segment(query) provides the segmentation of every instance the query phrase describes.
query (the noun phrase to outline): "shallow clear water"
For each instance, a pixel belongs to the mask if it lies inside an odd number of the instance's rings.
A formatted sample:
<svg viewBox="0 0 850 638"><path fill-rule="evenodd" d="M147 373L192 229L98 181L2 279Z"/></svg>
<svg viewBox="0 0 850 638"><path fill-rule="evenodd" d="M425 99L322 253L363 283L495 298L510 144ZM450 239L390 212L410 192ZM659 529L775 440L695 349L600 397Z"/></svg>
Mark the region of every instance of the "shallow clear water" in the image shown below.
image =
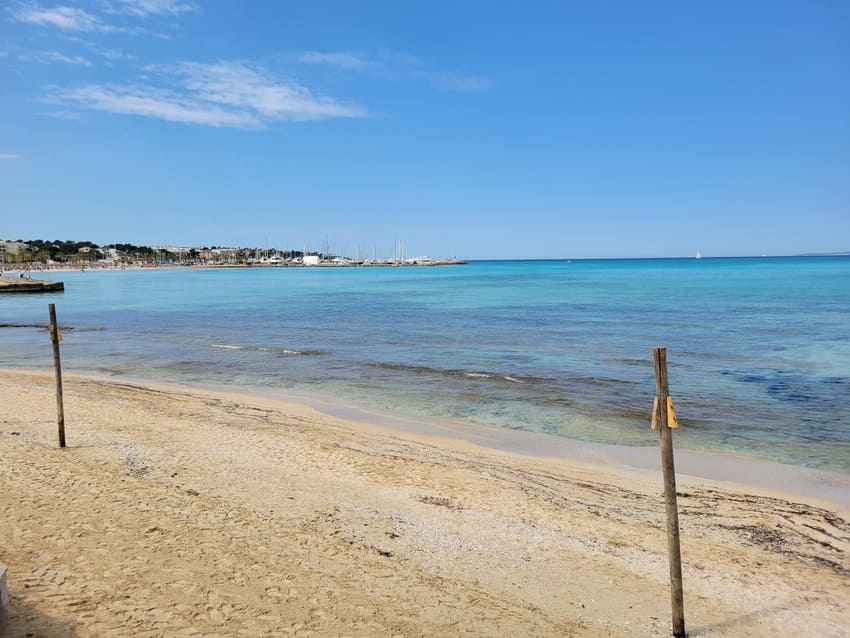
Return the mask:
<svg viewBox="0 0 850 638"><path fill-rule="evenodd" d="M580 439L636 445L657 443L647 423L654 392L652 348L667 345L671 387L682 426L676 433L677 447L735 453L850 473L850 257L788 258L478 262L456 267L312 269L152 270L59 273L67 288L61 295L0 295L0 324L45 323L48 302L56 303L60 323L69 325L62 346L64 368L176 382L209 383L332 394L377 409L539 431ZM52 357L46 332L32 328L0 328L0 367L51 367Z"/></svg>

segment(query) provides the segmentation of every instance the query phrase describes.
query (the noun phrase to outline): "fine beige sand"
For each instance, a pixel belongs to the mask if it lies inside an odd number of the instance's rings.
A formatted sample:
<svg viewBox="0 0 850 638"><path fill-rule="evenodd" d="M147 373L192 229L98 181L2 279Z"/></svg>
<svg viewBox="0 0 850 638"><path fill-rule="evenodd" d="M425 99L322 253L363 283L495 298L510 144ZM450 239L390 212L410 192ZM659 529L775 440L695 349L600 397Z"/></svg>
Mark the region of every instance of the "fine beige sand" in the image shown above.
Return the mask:
<svg viewBox="0 0 850 638"><path fill-rule="evenodd" d="M481 447L456 438L389 429L328 416L309 407L250 396L77 377L64 379L68 449L57 449L53 382L51 374L0 371L0 561L7 563L11 602L1 634L15 636L667 636L671 626L662 479L654 472L597 466L572 460L526 456ZM850 623L850 525L843 505L681 476L679 486L687 627L690 636L846 636Z"/></svg>

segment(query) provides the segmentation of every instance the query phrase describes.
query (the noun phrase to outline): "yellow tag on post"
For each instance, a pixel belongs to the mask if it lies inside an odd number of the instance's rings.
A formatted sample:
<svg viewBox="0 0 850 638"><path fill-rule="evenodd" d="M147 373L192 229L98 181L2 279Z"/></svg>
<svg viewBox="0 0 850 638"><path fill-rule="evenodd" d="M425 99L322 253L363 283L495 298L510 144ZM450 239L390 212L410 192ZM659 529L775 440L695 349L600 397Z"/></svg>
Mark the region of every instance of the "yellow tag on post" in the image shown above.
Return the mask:
<svg viewBox="0 0 850 638"><path fill-rule="evenodd" d="M675 410L673 404L672 397L668 395L666 402L667 420L667 427L672 429L674 428L678 428L679 426ZM654 397L651 421L651 428L656 431L660 426L660 418L658 397Z"/></svg>
<svg viewBox="0 0 850 638"><path fill-rule="evenodd" d="M679 427L677 418L675 410L673 404L672 397L668 395L666 409L667 407L667 426L672 429Z"/></svg>

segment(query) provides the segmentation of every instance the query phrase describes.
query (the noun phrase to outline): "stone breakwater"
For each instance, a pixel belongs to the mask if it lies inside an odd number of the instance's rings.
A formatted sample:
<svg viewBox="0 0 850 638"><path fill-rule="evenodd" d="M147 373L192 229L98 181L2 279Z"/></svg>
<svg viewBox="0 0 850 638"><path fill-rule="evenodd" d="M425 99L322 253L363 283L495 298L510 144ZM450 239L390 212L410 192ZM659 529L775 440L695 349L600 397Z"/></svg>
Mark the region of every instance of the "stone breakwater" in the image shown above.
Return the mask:
<svg viewBox="0 0 850 638"><path fill-rule="evenodd" d="M64 291L64 283L56 281L33 279L0 277L0 293L28 293L47 292Z"/></svg>

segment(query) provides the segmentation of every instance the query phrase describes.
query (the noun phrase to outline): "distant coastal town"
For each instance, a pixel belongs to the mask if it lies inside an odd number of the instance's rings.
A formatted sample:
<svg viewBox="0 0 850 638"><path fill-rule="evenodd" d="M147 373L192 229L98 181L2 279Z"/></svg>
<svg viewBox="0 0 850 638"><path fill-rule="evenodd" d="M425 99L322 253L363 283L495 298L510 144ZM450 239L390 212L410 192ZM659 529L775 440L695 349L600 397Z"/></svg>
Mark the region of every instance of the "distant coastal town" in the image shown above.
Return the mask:
<svg viewBox="0 0 850 638"><path fill-rule="evenodd" d="M380 258L376 255L370 258L338 255L326 247L319 251L280 250L275 248L152 246L140 246L124 243L114 243L101 246L89 241L0 240L0 269L26 271L101 268L209 267L341 267L458 265L467 263L458 258L435 259L425 256L407 257L403 242L397 242L392 256Z"/></svg>

